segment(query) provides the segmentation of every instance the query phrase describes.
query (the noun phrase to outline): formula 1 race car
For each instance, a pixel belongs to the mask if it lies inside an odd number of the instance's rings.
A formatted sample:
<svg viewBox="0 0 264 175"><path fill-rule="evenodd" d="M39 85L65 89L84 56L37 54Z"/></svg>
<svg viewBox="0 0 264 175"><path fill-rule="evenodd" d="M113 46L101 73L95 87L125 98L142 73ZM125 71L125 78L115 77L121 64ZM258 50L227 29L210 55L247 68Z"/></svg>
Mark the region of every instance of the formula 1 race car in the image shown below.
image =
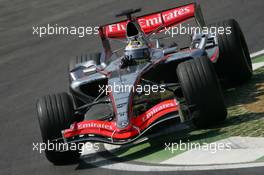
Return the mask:
<svg viewBox="0 0 264 175"><path fill-rule="evenodd" d="M165 38L156 36L194 18L198 28L206 28L199 2L189 4L138 17L133 14L141 11L132 9L121 12L116 16L121 17L126 16L126 20L98 27L104 50L100 53L94 53L71 60L69 65L70 83L70 95L66 93L53 94L40 98L37 102L37 109L42 138L45 143L62 143L69 144L74 143L97 142L122 145L134 142L154 126L171 119L191 123L198 128L205 128L226 120L227 112L222 91L224 84L232 87L248 81L252 75L252 65L246 41L238 23L233 19L213 24L209 26L228 28L229 32L221 34L205 33L194 33L188 47L180 49L175 43L166 47L159 42ZM75 150L46 150L46 158L55 164L60 164L67 160L79 159L79 152ZM120 49L112 50L111 41L117 41L125 46Z"/></svg>

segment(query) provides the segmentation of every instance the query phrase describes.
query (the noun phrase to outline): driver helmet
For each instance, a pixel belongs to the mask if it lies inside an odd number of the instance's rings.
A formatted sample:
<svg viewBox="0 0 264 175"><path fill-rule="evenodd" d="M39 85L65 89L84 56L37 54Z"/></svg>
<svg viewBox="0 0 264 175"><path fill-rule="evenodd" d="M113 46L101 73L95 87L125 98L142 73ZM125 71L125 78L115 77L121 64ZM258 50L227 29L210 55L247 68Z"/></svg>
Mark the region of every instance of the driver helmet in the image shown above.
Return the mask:
<svg viewBox="0 0 264 175"><path fill-rule="evenodd" d="M137 37L134 37L130 38L124 52L126 58L127 57L131 60L137 61L138 60L142 60L149 59L150 57L150 50L146 43L142 40L142 41Z"/></svg>

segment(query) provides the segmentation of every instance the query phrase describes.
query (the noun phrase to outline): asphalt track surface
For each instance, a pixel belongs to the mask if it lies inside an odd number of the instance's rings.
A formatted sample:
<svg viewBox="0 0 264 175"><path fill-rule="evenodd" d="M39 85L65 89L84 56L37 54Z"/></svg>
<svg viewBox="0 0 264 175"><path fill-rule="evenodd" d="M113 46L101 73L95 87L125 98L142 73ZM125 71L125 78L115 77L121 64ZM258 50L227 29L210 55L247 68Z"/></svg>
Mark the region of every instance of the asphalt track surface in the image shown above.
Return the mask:
<svg viewBox="0 0 264 175"><path fill-rule="evenodd" d="M51 24L81 26L97 25L114 20L114 14L120 10L135 7L143 7L145 13L171 7L177 5L177 1L169 0L93 0L86 1L78 0L73 1L69 0L0 0L0 137L0 174L10 175L19 174L43 174L47 175L64 174L98 174L102 175L107 174L135 174L132 172L116 172L95 167L82 166L83 163L65 166L54 166L47 162L44 156L32 151L32 142L39 142L41 141L35 109L35 102L38 97L47 94L57 92L66 91L68 86L67 77L67 68L68 60L73 57L82 53L88 53L95 50L99 50L99 40L93 36L82 38L66 36L54 36L41 38L32 35L32 26ZM233 17L238 20L242 27L246 37L251 52L255 52L264 48L264 35L263 31L264 25L263 14L264 4L264 0L203 0L202 3L206 21L209 23ZM252 169L211 171L195 172L187 172L165 173L168 174L253 174L263 174L264 168L254 168ZM163 174L153 172L152 174Z"/></svg>

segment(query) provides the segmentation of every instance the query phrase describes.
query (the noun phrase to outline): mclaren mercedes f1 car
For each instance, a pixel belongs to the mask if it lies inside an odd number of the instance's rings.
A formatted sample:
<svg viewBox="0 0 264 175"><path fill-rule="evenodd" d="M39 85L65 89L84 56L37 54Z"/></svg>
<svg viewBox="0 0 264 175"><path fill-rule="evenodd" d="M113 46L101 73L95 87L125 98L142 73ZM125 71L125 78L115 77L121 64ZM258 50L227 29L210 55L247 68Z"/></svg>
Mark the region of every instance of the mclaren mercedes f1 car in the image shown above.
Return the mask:
<svg viewBox="0 0 264 175"><path fill-rule="evenodd" d="M125 18L125 20L99 27L99 33L102 43L102 52L94 53L72 59L69 64L70 93L61 93L44 96L37 101L37 111L43 142L48 143L62 143L69 144L73 143L96 142L122 145L134 142L154 126L174 118L180 122L187 122L198 128L205 128L223 121L227 118L227 111L224 100L222 90L225 85L236 86L249 80L252 75L252 64L245 38L238 23L233 19L227 20L210 25L206 25L201 11L200 4L196 2L185 5L141 16L134 15L141 9L131 9L121 12L116 16ZM188 47L180 48L175 43L170 46L164 46L159 41L165 38L157 37L159 33L188 21L194 19L198 27L203 28L207 26L228 27L231 32L222 34L202 33L194 33ZM66 160L72 160L78 158L79 152L75 150L60 151L56 150L46 150L46 158L53 163L58 164ZM119 41L125 46L120 49L113 50L111 41ZM147 87L151 87L150 93L145 93Z"/></svg>

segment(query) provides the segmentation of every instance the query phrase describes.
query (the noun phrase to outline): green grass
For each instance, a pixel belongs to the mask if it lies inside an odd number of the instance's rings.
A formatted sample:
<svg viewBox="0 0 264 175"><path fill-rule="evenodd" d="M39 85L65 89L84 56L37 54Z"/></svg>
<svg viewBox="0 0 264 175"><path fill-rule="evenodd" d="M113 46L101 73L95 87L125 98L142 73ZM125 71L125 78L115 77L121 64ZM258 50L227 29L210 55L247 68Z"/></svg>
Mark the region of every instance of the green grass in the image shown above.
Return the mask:
<svg viewBox="0 0 264 175"><path fill-rule="evenodd" d="M256 162L264 162L264 156L255 161Z"/></svg>
<svg viewBox="0 0 264 175"><path fill-rule="evenodd" d="M253 63L259 63L264 61L264 56L261 56L252 60Z"/></svg>

